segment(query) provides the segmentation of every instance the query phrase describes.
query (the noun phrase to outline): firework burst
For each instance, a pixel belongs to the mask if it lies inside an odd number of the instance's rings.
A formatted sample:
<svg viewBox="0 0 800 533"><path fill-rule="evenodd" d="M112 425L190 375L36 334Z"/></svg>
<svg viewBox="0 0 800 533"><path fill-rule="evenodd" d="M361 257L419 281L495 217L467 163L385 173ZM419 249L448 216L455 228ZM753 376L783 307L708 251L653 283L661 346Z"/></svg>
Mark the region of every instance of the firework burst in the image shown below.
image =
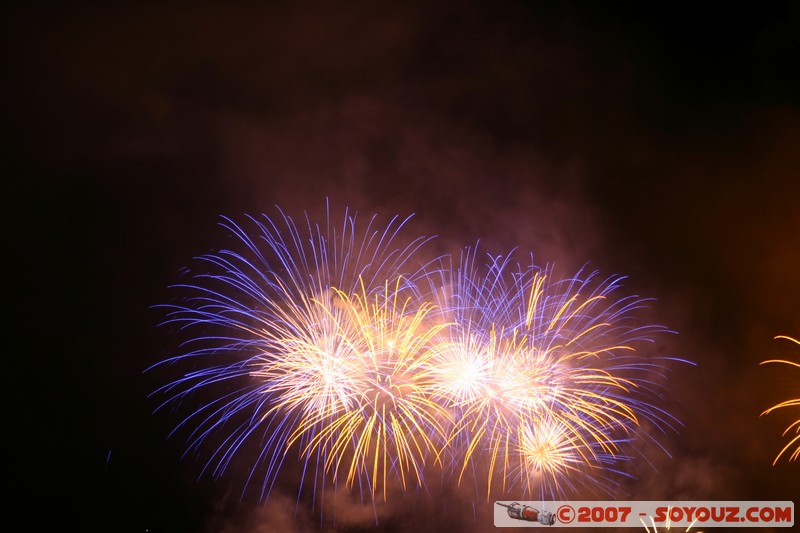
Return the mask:
<svg viewBox="0 0 800 533"><path fill-rule="evenodd" d="M262 496L268 494L284 461L293 452L303 465L304 478L332 473L335 481L343 467L347 484L374 494L376 483L396 474L405 485L410 481L419 483L430 443L426 435L437 432L432 406L423 393L424 373L416 371L424 363L425 343L435 330L427 331L422 323L430 306L415 307L413 284L417 275L409 260L428 239L418 238L403 248L394 244L406 220L394 219L382 230L373 218L363 222L346 212L342 224L314 224L307 216L302 226L283 213L278 220L250 218L255 237L227 218L223 224L244 252L225 250L199 257L203 270L192 283L176 286L186 295L179 304L168 306L167 325L178 326L190 336L181 354L164 362L189 362L196 368L158 391L169 396L162 406L179 404L194 394L210 397L175 429L190 428L187 453L197 450L205 443L214 443L205 468L219 476L246 445L255 445L258 456L248 478L263 470Z"/></svg>
<svg viewBox="0 0 800 533"><path fill-rule="evenodd" d="M800 455L800 418L791 423L784 431L782 435L784 437L793 433L795 434L789 441L780 451L773 461L773 465L777 464L783 454L789 452L793 445L795 449L789 453L789 462L797 460ZM800 407L800 398L795 398L780 403L773 406L761 413L761 416L766 415L775 410L790 407ZM785 360L766 360L759 364L778 363L800 368L800 364ZM775 339L784 339L794 343L800 346L800 340L791 337L783 336L779 336Z"/></svg>
<svg viewBox="0 0 800 533"><path fill-rule="evenodd" d="M425 472L435 467L461 483L468 477L488 500L494 488L522 487L528 494L555 497L582 486L609 488L605 477L630 457L625 449L636 438L643 420L663 430L673 419L654 405L663 361L640 356L635 347L666 331L662 326L638 325L637 312L646 302L637 296L618 297L622 277L600 279L596 273L581 271L571 278L555 280L552 269L515 264L509 257L478 265L475 250L467 250L454 267L446 256L427 264L414 262L428 238L417 238L401 248L398 235L407 220L394 219L381 229L374 218L363 221L346 212L341 223L314 224L307 215L301 225L282 213L277 220L248 218L253 234L226 218L222 225L233 237L236 246L199 257L202 270L179 288L184 298L168 307L167 323L189 337L177 356L163 362L191 364L190 371L157 391L168 396L162 406L200 405L175 428L189 435L187 453L206 453L205 469L220 476L238 454L251 462L246 486L258 479L262 497L267 497L286 461L301 465L300 491L307 482L315 495L328 480L369 496L388 498L388 486L426 490Z"/></svg>
<svg viewBox="0 0 800 533"><path fill-rule="evenodd" d="M566 280L552 281L552 269L521 267L507 258L492 258L484 268L476 263L474 250L465 252L456 268L444 269L441 283L433 285L446 320L453 322L435 355L436 397L451 409L456 423L450 428L446 455L460 482L468 471L485 477L487 500L496 481L503 490L519 484L529 493L539 492L542 497L555 496L613 468L614 464L630 458L620 448L631 440L643 418L662 428L672 419L650 402L653 383L644 376L663 371L659 364L636 354L635 345L667 330L659 326L637 326L634 315L646 301L635 296L616 298L622 278L597 279L596 273L580 273Z"/></svg>

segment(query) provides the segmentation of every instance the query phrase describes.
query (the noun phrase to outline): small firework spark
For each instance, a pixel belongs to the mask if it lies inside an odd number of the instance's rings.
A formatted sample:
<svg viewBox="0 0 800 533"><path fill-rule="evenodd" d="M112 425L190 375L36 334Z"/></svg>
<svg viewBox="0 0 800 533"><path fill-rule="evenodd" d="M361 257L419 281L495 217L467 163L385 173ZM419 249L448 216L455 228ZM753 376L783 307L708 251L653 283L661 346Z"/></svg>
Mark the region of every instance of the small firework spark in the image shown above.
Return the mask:
<svg viewBox="0 0 800 533"><path fill-rule="evenodd" d="M658 533L658 530L655 524L653 517L649 517L650 524L652 527L652 533ZM646 532L650 533L650 529L647 522L644 518L640 518ZM664 531L671 531L671 526L669 518L667 518L667 522L664 528ZM685 533L689 533L697 520L695 519L684 531ZM671 507L667 507L667 517L669 516ZM701 530L695 533L703 533L703 531Z"/></svg>
<svg viewBox="0 0 800 533"><path fill-rule="evenodd" d="M783 454L789 452L793 445L795 449L789 453L789 462L797 460L800 455L800 418L791 423L784 431L782 435L784 437L793 433L795 434L780 451L775 458L773 462L773 466L777 464ZM800 407L800 398L794 398L777 404L762 412L760 416L766 415L777 409L789 407ZM777 363L789 365L795 367L800 368L800 363L793 362L785 360L765 360L759 364ZM785 336L778 336L774 339L784 339L794 343L800 345L800 341L794 338Z"/></svg>

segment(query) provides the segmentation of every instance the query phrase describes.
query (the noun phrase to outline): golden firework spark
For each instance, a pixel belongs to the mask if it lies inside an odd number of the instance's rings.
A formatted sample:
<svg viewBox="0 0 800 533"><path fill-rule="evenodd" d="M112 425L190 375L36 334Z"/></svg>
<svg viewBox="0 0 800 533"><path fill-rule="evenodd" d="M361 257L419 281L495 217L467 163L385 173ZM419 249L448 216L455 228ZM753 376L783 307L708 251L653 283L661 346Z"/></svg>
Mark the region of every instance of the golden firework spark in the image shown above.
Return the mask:
<svg viewBox="0 0 800 533"><path fill-rule="evenodd" d="M286 337L282 342L299 344L295 350L286 350L285 357L265 359L262 367L252 374L270 384L263 392L279 400L262 418L296 416L294 428L286 442L286 451L297 442L301 445L301 456L308 460L315 455L323 457L325 470L332 473L334 482L344 472L347 485L351 487L360 479L368 479L371 492L381 485L386 499L387 477L397 475L405 489L410 475L418 486L423 485L422 472L428 457L436 455L438 441L444 436L441 422L446 415L445 410L431 399L429 361L433 352L432 339L445 324L431 325L425 320L433 307L426 304L414 308L412 298L404 293L400 279L391 286L387 283L382 294L368 294L366 288L351 296L336 289L326 301L315 300L322 313L321 322L330 325L316 330L325 332L325 337L299 343L296 336Z"/></svg>
<svg viewBox="0 0 800 533"><path fill-rule="evenodd" d="M773 462L773 466L777 464L783 454L790 450L792 446L796 446L789 456L789 462L797 460L800 455L800 418L791 423L782 433L782 437L785 437L793 432L795 434L776 456ZM762 412L760 416L766 415L775 410L790 407L800 407L800 398L795 398L777 404ZM765 360L759 364L777 363L784 364L800 368L800 363L784 360ZM786 336L778 336L774 339L784 339L794 343L800 345L800 341L794 338Z"/></svg>

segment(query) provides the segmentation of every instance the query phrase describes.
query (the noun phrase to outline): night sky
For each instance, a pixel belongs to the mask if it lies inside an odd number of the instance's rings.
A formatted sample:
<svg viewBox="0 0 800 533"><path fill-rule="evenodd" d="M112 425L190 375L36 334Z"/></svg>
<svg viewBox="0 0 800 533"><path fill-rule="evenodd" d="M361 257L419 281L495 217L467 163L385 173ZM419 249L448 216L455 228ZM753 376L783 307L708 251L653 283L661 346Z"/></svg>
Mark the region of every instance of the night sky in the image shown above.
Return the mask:
<svg viewBox="0 0 800 533"><path fill-rule="evenodd" d="M785 442L780 433L799 412L759 416L770 405L800 395L800 372L757 364L775 356L800 361L800 349L775 335L800 336L800 6L797 2L281 2L235 2L122 4L19 2L2 7L3 226L6 232L6 390L4 406L9 521L29 524L24 530L230 532L375 530L371 511L346 500L335 525L296 503L291 484L280 488L266 505L241 494L243 463L217 481L200 475L202 461L182 457L183 441L166 437L179 419L147 395L174 374L142 371L167 356L174 343L154 306L173 297L167 288L194 257L230 242L219 217L274 211L276 204L294 215L321 213L326 203L384 217L413 215L410 232L434 236L442 254L476 242L496 254L517 247L570 273L587 263L605 274L626 274L629 291L653 298L652 317L679 333L662 340L658 352L696 362L671 369L672 392L664 404L685 426L658 438L673 456L655 453L625 485L630 500L793 500L800 504L800 462L771 464ZM432 497L401 496L380 508L385 531L493 531L491 505L444 489Z"/></svg>

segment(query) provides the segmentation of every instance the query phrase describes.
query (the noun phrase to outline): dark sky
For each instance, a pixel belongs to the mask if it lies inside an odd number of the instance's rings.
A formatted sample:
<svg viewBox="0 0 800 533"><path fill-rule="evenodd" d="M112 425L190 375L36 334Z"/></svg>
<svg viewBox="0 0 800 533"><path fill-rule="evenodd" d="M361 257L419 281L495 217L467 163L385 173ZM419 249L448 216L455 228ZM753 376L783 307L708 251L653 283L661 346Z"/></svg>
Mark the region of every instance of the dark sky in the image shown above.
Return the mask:
<svg viewBox="0 0 800 533"><path fill-rule="evenodd" d="M800 496L800 463L771 465L792 412L759 418L766 407L800 393L800 374L757 365L763 358L800 356L775 335L800 337L800 3L786 1L758 2L273 2L235 2L74 4L69 7L41 2L13 3L2 11L3 224L7 231L6 356L11 362L5 427L13 504L8 513L35 524L86 531L315 531L320 523L307 513L291 522L292 495L278 494L265 510L252 501L237 502L236 471L218 481L198 477L199 463L181 459L181 441L165 439L175 418L151 413L156 403L146 395L165 379L141 371L166 355L169 343L151 306L165 301L181 267L226 239L218 218L283 208L318 213L325 201L371 213L413 215L413 231L436 235L442 252L479 241L490 250L522 249L571 271L588 262L603 272L629 275L631 289L657 300L653 315L679 333L661 349L698 365L676 367L668 407L686 426L663 439L674 458L657 457L629 486L631 499L789 500ZM492 511L480 507L466 520L455 496L447 507L435 498L398 505L381 526L390 531L490 530ZM339 530L366 530L354 504Z"/></svg>

